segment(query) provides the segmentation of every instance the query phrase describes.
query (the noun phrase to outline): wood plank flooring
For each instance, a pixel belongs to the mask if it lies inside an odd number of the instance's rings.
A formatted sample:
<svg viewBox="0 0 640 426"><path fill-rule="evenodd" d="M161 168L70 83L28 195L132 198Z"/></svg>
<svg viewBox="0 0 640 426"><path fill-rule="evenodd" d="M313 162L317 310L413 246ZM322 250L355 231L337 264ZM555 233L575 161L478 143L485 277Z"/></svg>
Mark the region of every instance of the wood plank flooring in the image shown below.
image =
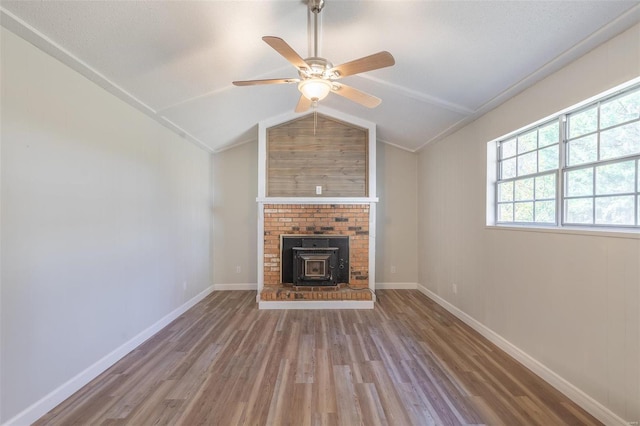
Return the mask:
<svg viewBox="0 0 640 426"><path fill-rule="evenodd" d="M374 310L262 311L257 310L254 291L215 292L39 420L36 425L427 425L596 425L600 423L561 394L418 291L412 290L378 290L379 300Z"/></svg>

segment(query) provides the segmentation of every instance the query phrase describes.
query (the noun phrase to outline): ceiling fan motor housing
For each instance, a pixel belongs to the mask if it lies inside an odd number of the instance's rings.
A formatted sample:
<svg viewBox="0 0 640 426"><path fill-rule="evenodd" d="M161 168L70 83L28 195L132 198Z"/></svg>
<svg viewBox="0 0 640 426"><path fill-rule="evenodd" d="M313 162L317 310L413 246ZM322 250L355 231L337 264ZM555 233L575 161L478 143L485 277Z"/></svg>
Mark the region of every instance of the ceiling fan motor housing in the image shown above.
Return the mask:
<svg viewBox="0 0 640 426"><path fill-rule="evenodd" d="M329 79L338 77L334 73L329 71L333 68L333 64L325 58L317 57L310 57L303 60L308 64L309 68L306 70L299 70L299 75L303 78L318 78Z"/></svg>

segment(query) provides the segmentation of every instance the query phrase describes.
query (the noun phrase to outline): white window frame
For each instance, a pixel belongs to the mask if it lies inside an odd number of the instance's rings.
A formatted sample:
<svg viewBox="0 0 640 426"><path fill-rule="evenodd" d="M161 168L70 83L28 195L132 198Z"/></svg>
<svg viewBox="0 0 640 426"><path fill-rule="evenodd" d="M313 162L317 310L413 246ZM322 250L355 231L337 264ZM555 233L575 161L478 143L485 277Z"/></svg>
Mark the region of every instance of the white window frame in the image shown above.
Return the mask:
<svg viewBox="0 0 640 426"><path fill-rule="evenodd" d="M600 127L600 114L601 104L615 98L640 89L640 77L549 116L491 141L487 145L487 226L505 227L567 229L583 229L599 231L613 230L640 233L640 153L600 160L600 132L640 121L640 117L629 121L602 129ZM516 159L516 176L501 180L501 161L519 157L516 146L516 155L501 159L500 144L538 128L542 128L555 120L559 122L558 168L539 172L539 155L536 173L518 176ZM509 203L508 201L499 202L499 184L524 179L533 178L554 173L556 182L555 205L556 222L535 222L535 187L533 198L533 222L515 222L515 198L510 202L514 209L513 216L514 221L499 221L499 205ZM589 134L595 134L597 139L597 159L591 162L572 165L567 165L568 140L567 136L568 122L567 117L593 107L597 106L597 129ZM633 192L616 194L598 194L595 180L597 167L626 161L635 161L635 179ZM596 223L596 199L609 196L634 196L634 224L610 224ZM593 171L594 182L591 195L578 196L567 196L566 177L569 172L590 167ZM568 223L567 218L567 201L578 198L592 199L592 223ZM545 148L538 145L535 150L528 152L537 152Z"/></svg>
<svg viewBox="0 0 640 426"><path fill-rule="evenodd" d="M562 149L562 124L558 118L550 120L527 127L507 138L502 138L495 143L496 151L496 174L497 178L495 184L495 207L494 211L496 224L501 225L507 224L512 225L553 226L558 225L558 184L560 167L540 171L540 156L538 155L541 150L557 146L559 153ZM550 198L536 198L534 182L533 198L529 200L515 200L515 189L512 201L500 201L499 184L513 182L515 187L517 181L528 179L534 179L548 175L555 175L556 185L555 191L556 195L554 199L556 201L555 212L556 217L554 222L535 222L535 205L536 201L550 201ZM539 145L539 137L537 140L537 148L523 153L518 153L517 141L515 155L505 158L501 158L502 150L502 143L517 140L518 136L529 133L534 130L538 130L552 124L554 122L558 122L559 133L558 136L558 142L541 147ZM536 172L523 175L518 175L518 157L536 152ZM522 202L529 202L533 203L533 222L519 222L515 221L515 205ZM499 215L498 211L501 204L510 204L514 206L514 211L513 213L514 221L502 222L498 220ZM501 161L515 159L516 163L516 175L512 177L501 179L502 175Z"/></svg>

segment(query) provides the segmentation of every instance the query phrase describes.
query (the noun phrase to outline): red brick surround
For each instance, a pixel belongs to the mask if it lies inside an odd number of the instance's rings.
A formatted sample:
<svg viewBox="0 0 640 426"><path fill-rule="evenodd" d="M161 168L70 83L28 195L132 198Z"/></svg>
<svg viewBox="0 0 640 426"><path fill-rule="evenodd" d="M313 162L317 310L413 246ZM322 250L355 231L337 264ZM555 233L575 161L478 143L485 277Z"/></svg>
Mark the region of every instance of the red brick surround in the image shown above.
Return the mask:
<svg viewBox="0 0 640 426"><path fill-rule="evenodd" d="M349 286L355 288L368 288L369 270L369 204L264 204L264 289L282 287L280 269L280 235L346 235L350 237L350 275Z"/></svg>

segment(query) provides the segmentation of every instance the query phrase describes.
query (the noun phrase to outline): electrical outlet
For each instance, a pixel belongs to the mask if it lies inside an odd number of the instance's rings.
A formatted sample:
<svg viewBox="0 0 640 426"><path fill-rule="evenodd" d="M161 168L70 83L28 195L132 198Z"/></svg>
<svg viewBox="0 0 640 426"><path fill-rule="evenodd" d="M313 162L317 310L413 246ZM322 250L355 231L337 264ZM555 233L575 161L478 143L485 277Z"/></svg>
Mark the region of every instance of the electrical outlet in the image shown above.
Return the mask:
<svg viewBox="0 0 640 426"><path fill-rule="evenodd" d="M182 286L183 286L183 290L186 290L187 288L187 282L185 281L183 281Z"/></svg>
<svg viewBox="0 0 640 426"><path fill-rule="evenodd" d="M452 283L452 289L454 294L457 294L458 290L457 284L456 283Z"/></svg>
<svg viewBox="0 0 640 426"><path fill-rule="evenodd" d="M239 273L237 274L241 273L242 269L241 270L241 266L237 265L239 266L236 266L236 273Z"/></svg>
<svg viewBox="0 0 640 426"><path fill-rule="evenodd" d="M322 186L316 186L316 195L321 195L322 193Z"/></svg>
<svg viewBox="0 0 640 426"><path fill-rule="evenodd" d="M397 272L397 269L395 265L392 265L390 269L390 271L393 275L394 274Z"/></svg>

